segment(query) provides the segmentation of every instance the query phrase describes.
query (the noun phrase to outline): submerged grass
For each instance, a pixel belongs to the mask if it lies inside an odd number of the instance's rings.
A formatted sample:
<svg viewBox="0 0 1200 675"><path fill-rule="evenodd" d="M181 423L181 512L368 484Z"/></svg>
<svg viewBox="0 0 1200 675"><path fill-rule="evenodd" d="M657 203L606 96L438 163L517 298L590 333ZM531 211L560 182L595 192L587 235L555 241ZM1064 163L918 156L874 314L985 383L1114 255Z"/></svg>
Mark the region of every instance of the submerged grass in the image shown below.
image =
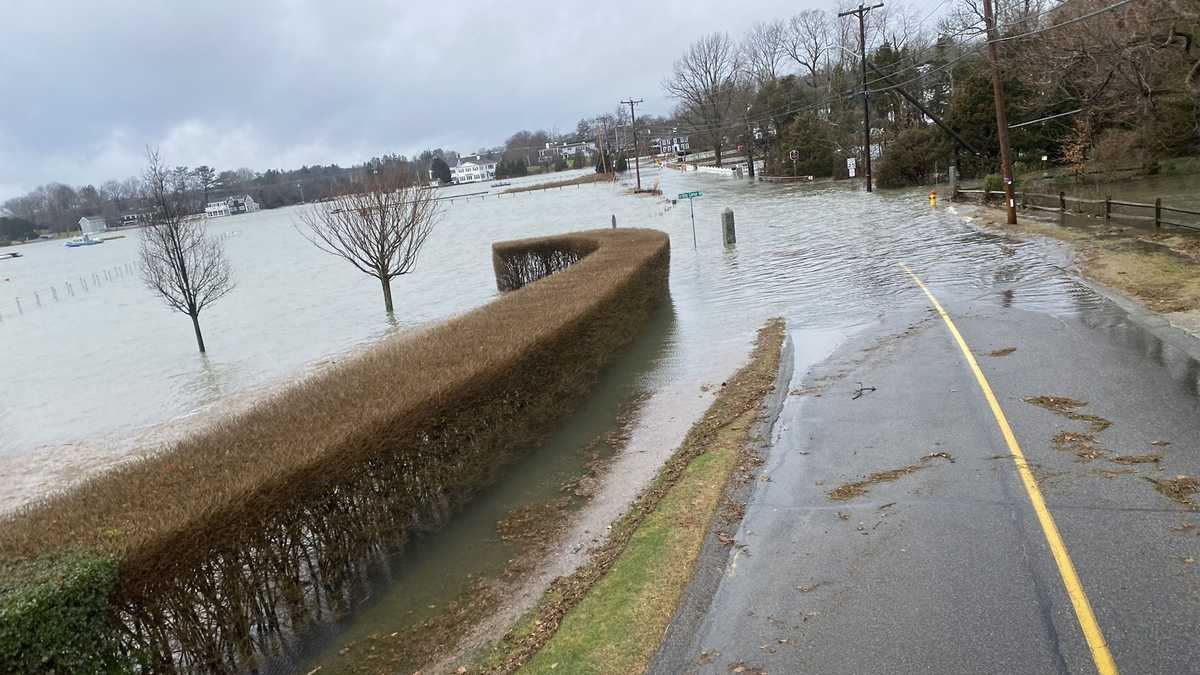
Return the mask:
<svg viewBox="0 0 1200 675"><path fill-rule="evenodd" d="M114 562L119 574L111 601L129 650L153 653L152 667L167 669L166 658L207 670L233 670L268 633L312 619L306 596L318 593L336 611L359 556L377 549L383 530L402 542L408 531L432 530L497 475L498 468L547 430L590 386L601 366L633 336L667 289L669 246L665 233L621 228L526 241L524 246L541 251L557 246L572 253L559 261L571 268L534 271L522 289L432 328L385 341L362 355L270 398L249 411L181 441L163 453L121 467L0 520L0 561L42 560L74 550ZM522 244L498 244L497 256L521 253ZM4 608L5 627L21 620ZM9 574L10 585L20 585L21 577Z"/></svg>
<svg viewBox="0 0 1200 675"><path fill-rule="evenodd" d="M494 672L569 673L639 673L652 657L682 595L726 486L739 462L748 460L753 423L759 416L763 399L774 385L784 331L783 322L774 320L761 330L750 362L733 377L649 487L614 526L607 541L593 553L591 561L571 575L555 581L539 605L486 657L480 668Z"/></svg>

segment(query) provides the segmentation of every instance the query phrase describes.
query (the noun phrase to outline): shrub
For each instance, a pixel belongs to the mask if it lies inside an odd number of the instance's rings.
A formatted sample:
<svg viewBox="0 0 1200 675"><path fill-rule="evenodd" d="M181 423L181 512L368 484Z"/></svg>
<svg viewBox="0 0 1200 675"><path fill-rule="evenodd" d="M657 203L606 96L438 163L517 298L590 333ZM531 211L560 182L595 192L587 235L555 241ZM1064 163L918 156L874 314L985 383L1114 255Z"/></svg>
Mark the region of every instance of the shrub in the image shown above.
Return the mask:
<svg viewBox="0 0 1200 675"><path fill-rule="evenodd" d="M879 186L886 188L925 184L934 169L934 164L941 155L944 144L941 139L941 132L934 128L911 128L903 131L888 145L875 173L875 177ZM946 166L944 159L941 165Z"/></svg>
<svg viewBox="0 0 1200 675"><path fill-rule="evenodd" d="M119 669L119 643L109 601L117 578L116 565L110 560L87 554L74 553L25 561L0 561L0 664L6 672L36 673L41 672L102 673Z"/></svg>
<svg viewBox="0 0 1200 675"><path fill-rule="evenodd" d="M665 233L620 228L496 245L500 258L538 260L541 267L520 266L522 286L475 310L418 333L392 338L354 359L279 394L246 413L181 441L162 454L120 467L0 522L0 560L29 561L68 550L89 550L94 557L113 560L117 574L107 605L118 622L122 653L143 655L149 670L184 668L211 671L244 669L258 653L278 647L279 637L348 606L351 591L383 553L404 544L412 535L438 529L522 451L533 446L587 392L601 368L633 338L666 291L670 248ZM43 591L57 598L71 598L73 586L59 578ZM53 643L42 643L39 655L53 654ZM577 253L563 256L546 255L554 249ZM0 670L21 670L5 660Z"/></svg>

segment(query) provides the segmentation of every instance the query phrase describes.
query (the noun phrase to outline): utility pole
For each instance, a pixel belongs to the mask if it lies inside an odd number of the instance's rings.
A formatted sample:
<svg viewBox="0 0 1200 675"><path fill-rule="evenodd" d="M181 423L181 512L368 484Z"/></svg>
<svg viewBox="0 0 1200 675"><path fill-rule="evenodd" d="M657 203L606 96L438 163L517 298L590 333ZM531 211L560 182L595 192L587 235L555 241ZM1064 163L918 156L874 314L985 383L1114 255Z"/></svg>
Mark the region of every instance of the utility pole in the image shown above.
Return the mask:
<svg viewBox="0 0 1200 675"><path fill-rule="evenodd" d="M861 4L855 9L842 12L836 15L840 18L850 15L856 15L859 22L861 74L864 111L864 161L866 188L868 192L872 192L872 170L870 140L870 127L869 96L866 85L867 79L867 65L865 47L865 28L864 17L867 11L883 7L883 3L870 6L865 6Z"/></svg>
<svg viewBox="0 0 1200 675"><path fill-rule="evenodd" d="M749 117L753 104L749 104L746 110L746 119L748 138L746 145L748 160L748 174L751 179L755 178L755 173L753 149L753 145L755 140L753 126L751 125Z"/></svg>
<svg viewBox="0 0 1200 675"><path fill-rule="evenodd" d="M598 160L602 173L606 174L609 173L607 167L607 161L605 155L605 143L607 135L607 127L602 122L597 130L597 138Z"/></svg>
<svg viewBox="0 0 1200 675"><path fill-rule="evenodd" d="M631 128L633 135L633 141L635 160L636 182L636 192L641 192L640 175L640 166L637 137L636 121L635 106L643 102L643 99L634 99L620 101L623 104L628 104L630 108L631 120Z"/></svg>
<svg viewBox="0 0 1200 675"><path fill-rule="evenodd" d="M997 45L998 36L993 15L992 0L983 0L984 12L988 43L988 52L992 76L998 139L1000 146L1008 225L1017 223L1011 159L1003 84Z"/></svg>

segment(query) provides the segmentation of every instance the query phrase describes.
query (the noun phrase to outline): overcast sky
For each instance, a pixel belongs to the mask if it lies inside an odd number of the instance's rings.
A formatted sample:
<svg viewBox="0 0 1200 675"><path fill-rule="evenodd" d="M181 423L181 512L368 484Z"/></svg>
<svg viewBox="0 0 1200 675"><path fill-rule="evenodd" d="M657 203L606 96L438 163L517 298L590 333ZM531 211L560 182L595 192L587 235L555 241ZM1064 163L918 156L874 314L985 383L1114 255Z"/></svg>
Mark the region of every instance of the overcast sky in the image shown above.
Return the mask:
<svg viewBox="0 0 1200 675"><path fill-rule="evenodd" d="M199 0L195 2L111 0L0 0L0 201L52 180L78 185L140 174L144 145L159 145L168 163L262 170L332 162L348 165L382 153L414 154L433 146L465 152L498 144L519 128L571 131L579 119L614 109L621 97L644 97L643 113L666 114L672 106L660 87L673 62L692 40L709 31L724 30L737 37L753 23L822 5L813 0L669 0L652 3L549 1L524 2L408 1Z"/></svg>

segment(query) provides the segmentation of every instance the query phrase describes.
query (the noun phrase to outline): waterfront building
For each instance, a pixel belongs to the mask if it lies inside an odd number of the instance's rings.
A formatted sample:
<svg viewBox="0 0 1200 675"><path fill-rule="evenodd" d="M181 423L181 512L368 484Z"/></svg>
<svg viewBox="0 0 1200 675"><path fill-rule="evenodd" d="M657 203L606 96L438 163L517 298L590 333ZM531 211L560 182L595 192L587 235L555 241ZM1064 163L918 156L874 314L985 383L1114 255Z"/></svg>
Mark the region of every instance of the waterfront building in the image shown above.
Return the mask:
<svg viewBox="0 0 1200 675"><path fill-rule="evenodd" d="M650 148L654 154L669 154L682 155L690 152L689 136L685 133L680 133L675 130L659 133L652 133L650 136Z"/></svg>
<svg viewBox="0 0 1200 675"><path fill-rule="evenodd" d="M471 183L495 179L497 161L493 159L485 159L478 155L459 157L457 165L451 168L452 183Z"/></svg>
<svg viewBox="0 0 1200 675"><path fill-rule="evenodd" d="M101 216L85 216L80 218L78 222L80 229L83 234L93 234L106 231L108 229L106 220Z"/></svg>
<svg viewBox="0 0 1200 675"><path fill-rule="evenodd" d="M213 202L206 204L205 216L210 217L220 217L254 212L260 209L258 205L249 195L240 195Z"/></svg>
<svg viewBox="0 0 1200 675"><path fill-rule="evenodd" d="M546 142L545 148L539 149L539 159L543 164L560 159L573 159L580 150L590 159L596 152L596 144L591 141L577 141L573 142Z"/></svg>

